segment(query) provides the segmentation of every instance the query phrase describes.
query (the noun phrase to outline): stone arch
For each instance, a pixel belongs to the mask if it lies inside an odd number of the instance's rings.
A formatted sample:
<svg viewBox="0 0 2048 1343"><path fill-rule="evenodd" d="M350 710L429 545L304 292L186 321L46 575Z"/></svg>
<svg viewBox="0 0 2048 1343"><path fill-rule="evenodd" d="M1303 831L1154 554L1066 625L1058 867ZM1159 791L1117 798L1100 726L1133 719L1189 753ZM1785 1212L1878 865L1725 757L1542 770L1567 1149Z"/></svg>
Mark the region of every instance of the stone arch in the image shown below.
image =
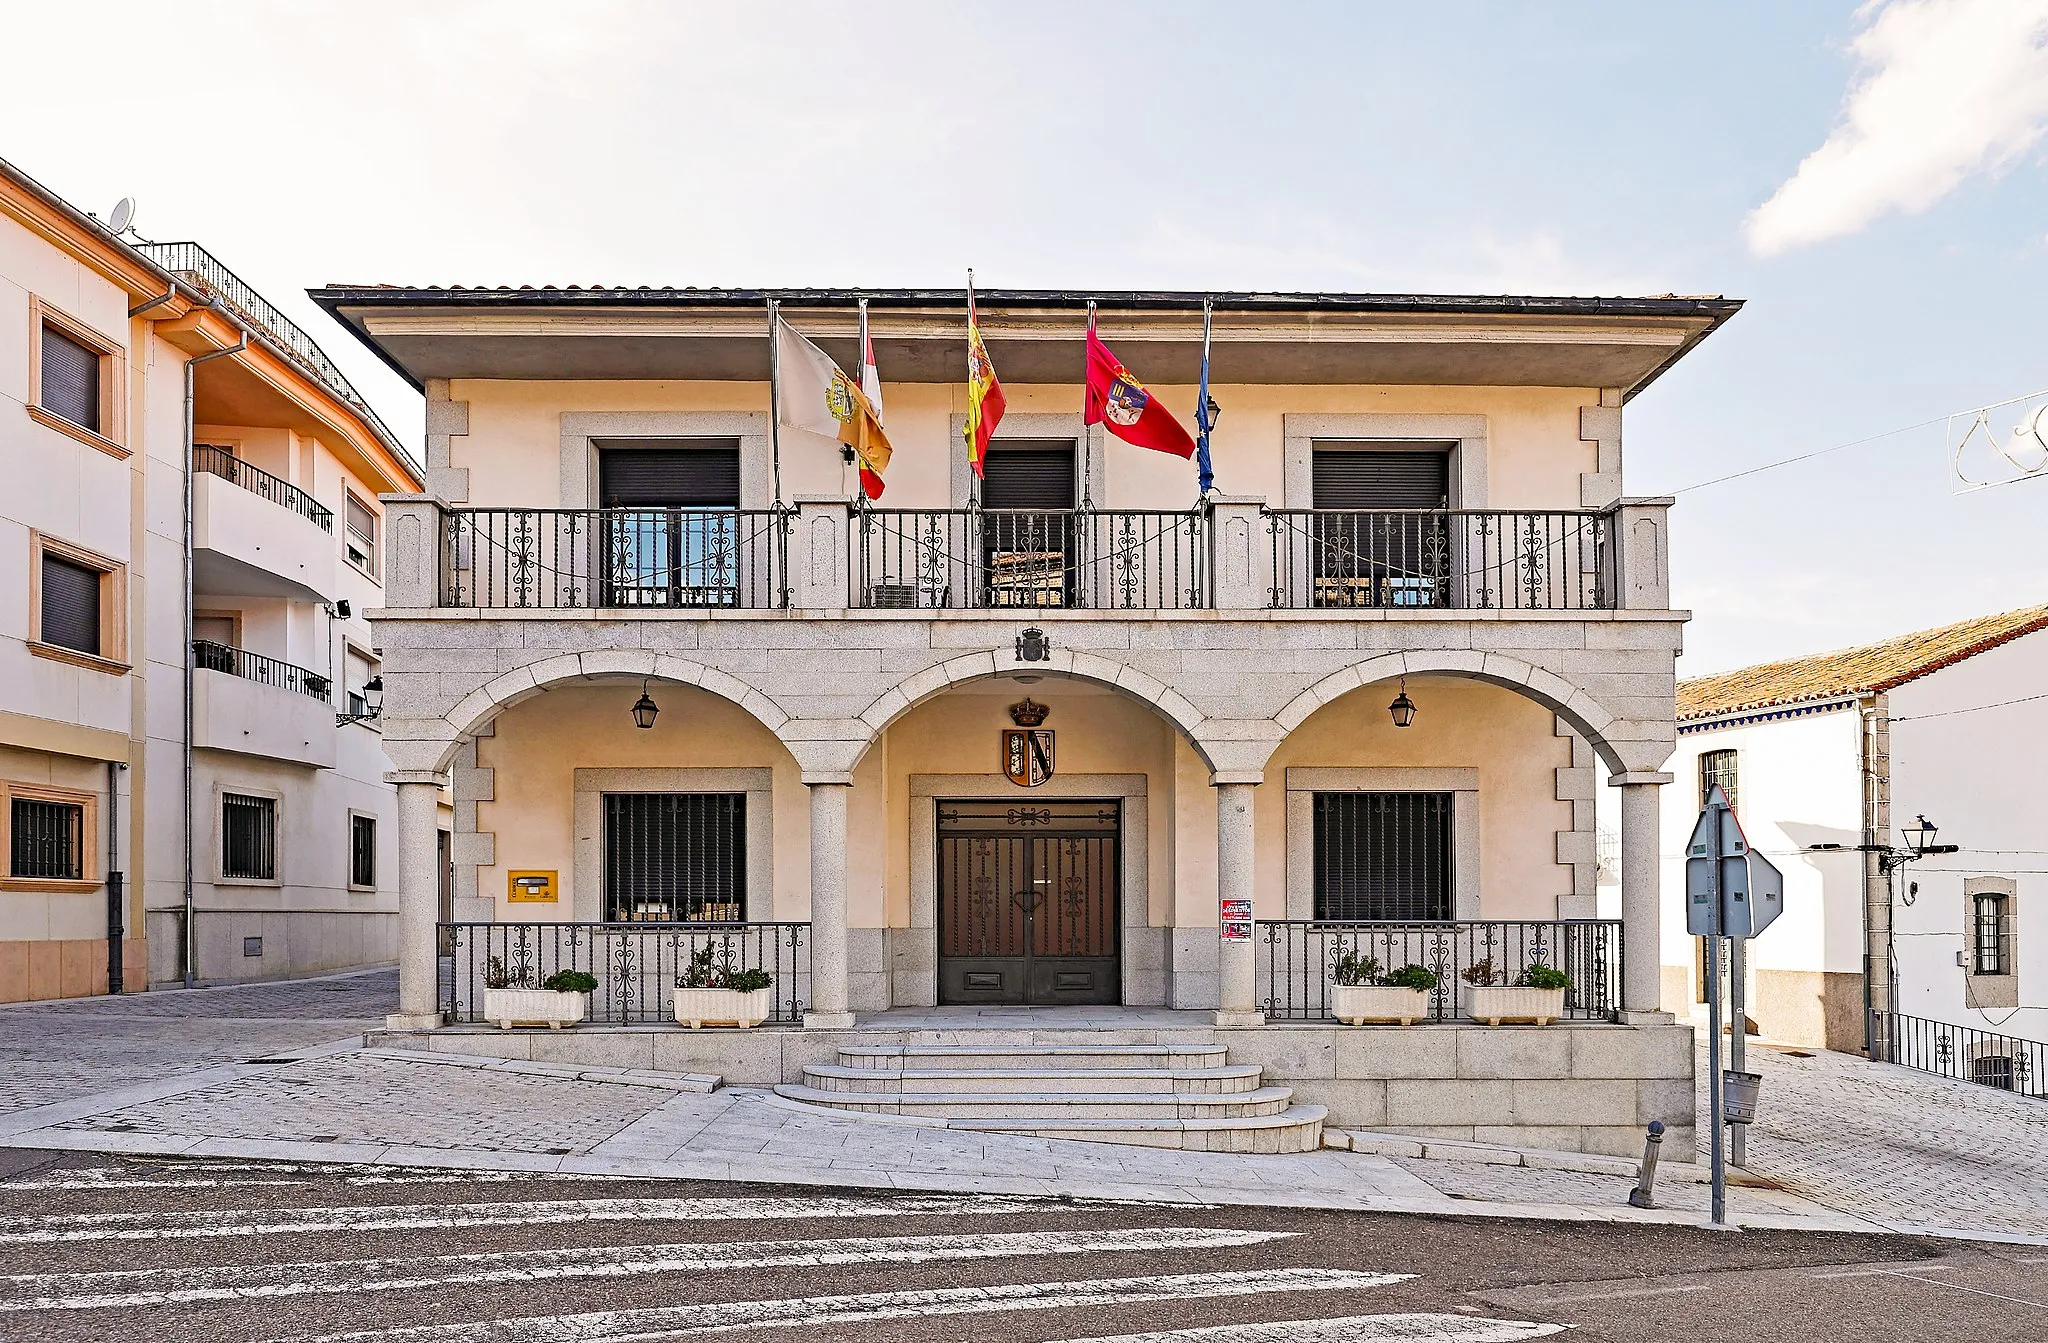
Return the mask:
<svg viewBox="0 0 2048 1343"><path fill-rule="evenodd" d="M1120 692L1125 697L1145 704L1173 725L1212 771L1219 767L1205 730L1210 721L1192 702L1154 677L1129 666L1093 654L1054 649L1046 661L1021 663L1006 651L974 653L956 657L910 677L877 698L855 720L866 731L855 760L878 741L887 728L911 710L959 684L1020 672L1091 682Z"/></svg>
<svg viewBox="0 0 2048 1343"><path fill-rule="evenodd" d="M1625 773L1630 767L1608 735L1619 719L1586 690L1547 670L1506 654L1460 650L1410 650L1380 655L1327 676L1295 697L1274 719L1283 732L1290 733L1318 709L1364 685L1408 675L1436 674L1478 680L1514 691L1557 713L1590 744L1611 773Z"/></svg>
<svg viewBox="0 0 2048 1343"><path fill-rule="evenodd" d="M780 740L791 716L770 697L729 674L688 658L640 650L609 649L559 655L501 674L465 697L439 720L447 727L434 771L438 773L448 770L461 742L504 711L560 684L603 676L626 676L696 687L734 703Z"/></svg>

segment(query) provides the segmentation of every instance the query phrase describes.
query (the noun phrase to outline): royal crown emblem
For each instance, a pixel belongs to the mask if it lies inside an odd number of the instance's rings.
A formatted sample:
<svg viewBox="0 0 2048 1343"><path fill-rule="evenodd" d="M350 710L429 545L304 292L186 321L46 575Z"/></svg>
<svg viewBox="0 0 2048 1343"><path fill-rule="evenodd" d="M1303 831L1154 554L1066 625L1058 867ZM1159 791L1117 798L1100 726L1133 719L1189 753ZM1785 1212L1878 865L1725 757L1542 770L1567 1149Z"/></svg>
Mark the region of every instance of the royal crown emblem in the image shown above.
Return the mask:
<svg viewBox="0 0 2048 1343"><path fill-rule="evenodd" d="M1035 702L1028 697L1010 706L1009 713L1014 723L1020 727L1031 728L1040 726L1050 714L1049 707Z"/></svg>

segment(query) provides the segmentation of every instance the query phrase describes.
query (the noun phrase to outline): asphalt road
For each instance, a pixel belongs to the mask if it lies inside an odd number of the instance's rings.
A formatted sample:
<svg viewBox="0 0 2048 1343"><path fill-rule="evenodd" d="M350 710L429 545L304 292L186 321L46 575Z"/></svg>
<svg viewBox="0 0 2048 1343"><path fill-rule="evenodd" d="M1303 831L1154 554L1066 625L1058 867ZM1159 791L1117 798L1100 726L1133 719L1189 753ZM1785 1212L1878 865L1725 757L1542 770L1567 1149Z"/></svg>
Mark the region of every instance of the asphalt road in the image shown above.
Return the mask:
<svg viewBox="0 0 2048 1343"><path fill-rule="evenodd" d="M1575 1337L1664 1343L1673 1339L2038 1340L2048 1335L2048 1250L1878 1238L1486 1221L1256 1208L1203 1208L323 1166L0 1151L0 1340L79 1340L408 1338L439 1343L588 1343L730 1334L778 1339L1003 1343L1115 1338L1202 1343L1331 1343L1398 1338L1466 1343L1539 1337L1571 1324Z"/></svg>

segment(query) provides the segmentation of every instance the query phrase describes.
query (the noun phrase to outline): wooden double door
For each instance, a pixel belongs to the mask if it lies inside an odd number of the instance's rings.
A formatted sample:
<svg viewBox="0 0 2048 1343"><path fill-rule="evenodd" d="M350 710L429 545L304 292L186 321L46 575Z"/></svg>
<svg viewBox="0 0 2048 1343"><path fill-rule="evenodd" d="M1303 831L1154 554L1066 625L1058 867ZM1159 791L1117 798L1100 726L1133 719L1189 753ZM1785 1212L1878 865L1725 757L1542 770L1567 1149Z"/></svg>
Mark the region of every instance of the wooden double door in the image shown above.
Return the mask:
<svg viewBox="0 0 2048 1343"><path fill-rule="evenodd" d="M1117 800L1024 802L994 799L938 803L938 878L939 1002L948 1004L1078 1005L1118 1003L1121 997L1118 914L1121 864L1121 803Z"/></svg>

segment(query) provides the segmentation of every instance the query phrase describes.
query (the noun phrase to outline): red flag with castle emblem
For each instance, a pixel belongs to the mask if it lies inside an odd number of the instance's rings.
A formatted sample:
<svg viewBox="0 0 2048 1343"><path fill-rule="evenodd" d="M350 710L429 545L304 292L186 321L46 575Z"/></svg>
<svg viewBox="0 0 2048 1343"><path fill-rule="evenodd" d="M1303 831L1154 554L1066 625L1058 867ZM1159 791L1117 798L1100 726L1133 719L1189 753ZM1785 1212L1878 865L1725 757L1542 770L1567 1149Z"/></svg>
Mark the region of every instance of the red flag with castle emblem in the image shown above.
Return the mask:
<svg viewBox="0 0 2048 1343"><path fill-rule="evenodd" d="M1135 445L1187 458L1195 452L1195 441L1150 391L1130 373L1098 337L1091 311L1086 340L1086 387L1084 424L1105 423L1109 432Z"/></svg>

